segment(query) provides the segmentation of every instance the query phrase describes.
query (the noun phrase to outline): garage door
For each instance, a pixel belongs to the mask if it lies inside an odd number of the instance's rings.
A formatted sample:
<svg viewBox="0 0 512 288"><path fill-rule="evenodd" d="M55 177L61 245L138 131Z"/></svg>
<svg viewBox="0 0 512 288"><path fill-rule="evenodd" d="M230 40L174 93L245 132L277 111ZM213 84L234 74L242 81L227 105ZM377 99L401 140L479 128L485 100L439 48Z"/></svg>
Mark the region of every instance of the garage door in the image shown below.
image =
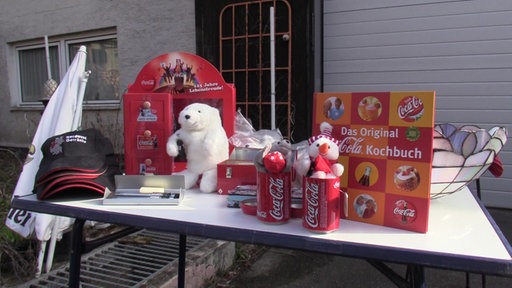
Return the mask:
<svg viewBox="0 0 512 288"><path fill-rule="evenodd" d="M323 26L324 39L323 48L324 92L350 91L436 90L436 123L452 123L458 126L472 124L487 129L496 126L504 126L512 130L512 1L441 1L437 0L383 1L358 1L341 0L337 1L324 1ZM487 206L494 207L512 208L512 145L510 139L500 154L505 168L503 176L498 179L488 172L481 177L482 199ZM476 190L474 182L471 190Z"/></svg>

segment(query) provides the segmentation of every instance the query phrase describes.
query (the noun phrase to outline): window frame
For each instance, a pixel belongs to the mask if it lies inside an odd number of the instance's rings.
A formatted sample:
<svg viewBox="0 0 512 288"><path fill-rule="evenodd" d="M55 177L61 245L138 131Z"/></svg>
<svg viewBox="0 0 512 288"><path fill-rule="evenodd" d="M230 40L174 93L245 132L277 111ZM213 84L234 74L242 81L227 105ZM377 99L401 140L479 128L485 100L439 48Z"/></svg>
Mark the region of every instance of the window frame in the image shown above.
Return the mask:
<svg viewBox="0 0 512 288"><path fill-rule="evenodd" d="M16 73L15 77L16 89L15 88L16 102L17 106L23 107L27 107L40 106L42 102L40 101L23 101L22 94L22 83L20 53L22 51L26 51L36 49L45 49L44 43L42 44L18 45L14 47L15 51L14 55L16 66ZM53 43L48 43L49 47L57 47L57 55L59 55L58 63L59 63L58 71L59 73L59 77L61 77L61 71L60 67L62 64L62 60L60 48L57 44ZM61 79L53 79L60 83ZM41 99L42 97L45 95L41 95Z"/></svg>
<svg viewBox="0 0 512 288"><path fill-rule="evenodd" d="M107 29L106 31L75 34L60 36L50 36L48 43L49 47L57 47L58 59L59 66L58 69L60 79L55 79L59 84L68 69L73 59L69 52L70 46L79 43L114 39L118 42L118 37L115 29ZM11 44L12 50L14 68L15 74L12 79L11 91L13 108L25 109L23 108L32 109L36 108L40 109L43 105L41 101L24 101L22 98L21 76L20 55L20 51L34 49L45 49L44 38ZM118 99L94 100L88 100L84 99L83 104L83 108L101 108L106 109L119 108L121 103L122 91L118 86ZM119 57L118 64L119 66Z"/></svg>

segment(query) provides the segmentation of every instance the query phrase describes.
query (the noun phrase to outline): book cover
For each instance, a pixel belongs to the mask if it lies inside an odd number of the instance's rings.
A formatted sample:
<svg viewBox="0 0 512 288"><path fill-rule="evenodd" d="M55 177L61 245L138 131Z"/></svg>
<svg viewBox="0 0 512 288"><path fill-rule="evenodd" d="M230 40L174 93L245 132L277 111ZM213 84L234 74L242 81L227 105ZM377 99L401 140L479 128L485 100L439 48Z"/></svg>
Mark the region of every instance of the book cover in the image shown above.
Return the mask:
<svg viewBox="0 0 512 288"><path fill-rule="evenodd" d="M348 206L349 210L347 219L357 221L425 233L428 229L428 217L430 202L430 192L435 96L435 91L398 91L396 92L352 92L318 93L314 94L313 127L312 135L318 135L320 123L327 122L333 126L332 136L341 141L339 162L344 165L345 171L341 177L341 189L349 194Z"/></svg>

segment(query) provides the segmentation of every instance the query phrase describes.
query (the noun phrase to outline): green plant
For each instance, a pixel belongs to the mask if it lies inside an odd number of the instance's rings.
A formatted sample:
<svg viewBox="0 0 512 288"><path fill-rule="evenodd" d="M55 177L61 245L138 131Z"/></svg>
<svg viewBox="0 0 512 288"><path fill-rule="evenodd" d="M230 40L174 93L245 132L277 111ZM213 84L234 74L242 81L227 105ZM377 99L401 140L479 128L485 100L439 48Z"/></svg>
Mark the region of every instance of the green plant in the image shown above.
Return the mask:
<svg viewBox="0 0 512 288"><path fill-rule="evenodd" d="M8 212L13 191L20 173L22 169L23 163L20 158L20 149L0 148L0 221L5 222L5 218ZM8 229L4 225L0 231L0 239L3 244L5 240L9 243L15 243L18 239L17 234Z"/></svg>
<svg viewBox="0 0 512 288"><path fill-rule="evenodd" d="M8 277L2 277L2 283L4 278L12 278L21 279L32 276L34 273L36 265L35 241L28 239L22 237L8 228L4 224L0 228L0 266L2 275L6 274ZM9 210L12 194L23 166L23 161L26 151L22 149L0 148L0 219L1 223L5 223L5 219Z"/></svg>

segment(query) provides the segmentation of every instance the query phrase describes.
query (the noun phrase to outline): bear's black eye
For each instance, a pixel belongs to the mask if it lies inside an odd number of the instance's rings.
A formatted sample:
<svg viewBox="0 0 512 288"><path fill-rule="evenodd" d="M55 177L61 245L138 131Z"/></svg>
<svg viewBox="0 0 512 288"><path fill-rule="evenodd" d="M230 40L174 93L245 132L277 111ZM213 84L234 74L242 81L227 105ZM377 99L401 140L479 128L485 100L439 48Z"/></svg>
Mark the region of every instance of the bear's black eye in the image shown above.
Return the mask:
<svg viewBox="0 0 512 288"><path fill-rule="evenodd" d="M199 113L201 113L201 110L196 111Z"/></svg>

